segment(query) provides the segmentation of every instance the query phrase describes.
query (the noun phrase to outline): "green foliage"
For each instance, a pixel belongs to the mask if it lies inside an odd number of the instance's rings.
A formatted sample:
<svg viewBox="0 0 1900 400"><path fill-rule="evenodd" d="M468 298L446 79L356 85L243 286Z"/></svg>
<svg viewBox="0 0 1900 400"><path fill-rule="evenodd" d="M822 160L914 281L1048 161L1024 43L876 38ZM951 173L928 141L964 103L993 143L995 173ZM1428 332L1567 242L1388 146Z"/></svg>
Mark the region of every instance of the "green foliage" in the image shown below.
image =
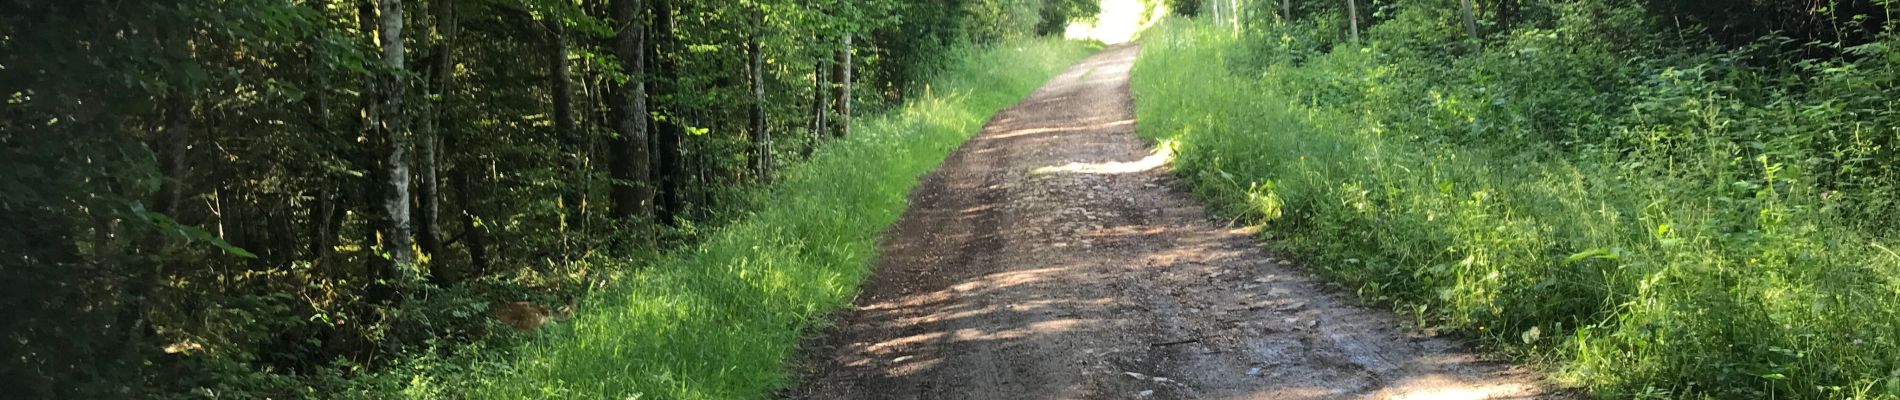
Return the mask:
<svg viewBox="0 0 1900 400"><path fill-rule="evenodd" d="M1894 35L1851 48L1849 59L1802 58L1767 45L1724 50L1653 25L1651 11L1630 2L1545 3L1548 17L1490 37L1479 54L1466 46L1450 1L1401 5L1358 46L1332 41L1320 22L1262 23L1240 37L1192 21L1174 20L1148 36L1133 81L1142 133L1174 147L1175 168L1220 209L1264 224L1276 244L1362 294L1529 358L1547 361L1566 380L1610 398L1900 398L1900 261L1892 220L1900 120L1894 118ZM1764 67L1762 56L1791 63L1795 68Z"/></svg>
<svg viewBox="0 0 1900 400"><path fill-rule="evenodd" d="M1067 26L1074 21L1092 18L1101 11L1099 0L1044 0L1039 11L1039 20L1035 29L1036 34L1046 36L1063 34Z"/></svg>
<svg viewBox="0 0 1900 400"><path fill-rule="evenodd" d="M1092 16L1100 6L1096 2L1087 0L960 0L956 1L904 2L893 11L894 23L874 29L867 39L882 51L879 55L895 61L872 67L878 72L873 85L887 98L896 99L916 89L913 85L942 72L960 61L945 56L955 49L973 45L989 45L1041 35L1060 34L1060 28L1072 20Z"/></svg>

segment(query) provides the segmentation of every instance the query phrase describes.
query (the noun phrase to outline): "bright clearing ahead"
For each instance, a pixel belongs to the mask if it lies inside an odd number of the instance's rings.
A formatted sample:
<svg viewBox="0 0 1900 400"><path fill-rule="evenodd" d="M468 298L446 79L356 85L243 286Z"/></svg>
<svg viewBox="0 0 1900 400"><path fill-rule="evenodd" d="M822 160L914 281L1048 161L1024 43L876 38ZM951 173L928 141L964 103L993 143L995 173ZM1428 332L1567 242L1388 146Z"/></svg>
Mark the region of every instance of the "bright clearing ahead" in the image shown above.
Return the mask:
<svg viewBox="0 0 1900 400"><path fill-rule="evenodd" d="M1137 33L1158 19L1150 16L1166 15L1168 11L1163 3L1156 2L1154 10L1148 11L1141 0L1100 0L1101 11L1093 20L1071 23L1064 33L1066 37L1072 39L1094 39L1110 45L1130 42Z"/></svg>

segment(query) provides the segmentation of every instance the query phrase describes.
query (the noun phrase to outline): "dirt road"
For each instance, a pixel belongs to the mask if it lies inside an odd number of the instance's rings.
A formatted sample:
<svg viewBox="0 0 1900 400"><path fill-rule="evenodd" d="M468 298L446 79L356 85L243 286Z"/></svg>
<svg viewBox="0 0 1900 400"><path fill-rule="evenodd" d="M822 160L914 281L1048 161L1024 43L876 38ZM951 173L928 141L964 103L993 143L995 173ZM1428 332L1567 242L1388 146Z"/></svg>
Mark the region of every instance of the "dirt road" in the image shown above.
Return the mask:
<svg viewBox="0 0 1900 400"><path fill-rule="evenodd" d="M1137 47L1112 48L1081 62L990 122L982 133L956 152L913 193L911 209L884 238L882 259L857 304L826 337L809 344L804 380L781 395L795 399L1109 399L1132 398L1298 399L1343 398L1408 399L1542 398L1537 375L1483 359L1455 341L1407 333L1396 317L1331 290L1299 266L1286 264L1248 234L1212 220L1167 173L1161 157L1133 135L1135 124L1127 80Z"/></svg>

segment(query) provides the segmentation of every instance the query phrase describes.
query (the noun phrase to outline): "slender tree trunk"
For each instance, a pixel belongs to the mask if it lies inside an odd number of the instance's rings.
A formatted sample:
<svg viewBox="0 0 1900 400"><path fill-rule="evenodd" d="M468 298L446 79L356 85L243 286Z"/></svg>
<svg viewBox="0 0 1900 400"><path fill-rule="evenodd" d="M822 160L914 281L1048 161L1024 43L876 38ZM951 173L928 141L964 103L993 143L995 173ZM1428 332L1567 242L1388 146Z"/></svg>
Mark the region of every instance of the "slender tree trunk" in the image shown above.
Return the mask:
<svg viewBox="0 0 1900 400"><path fill-rule="evenodd" d="M601 128L612 129L612 119L608 114L603 90L602 75L593 63L580 63L580 102L577 123L583 137L585 152L578 178L580 198L579 210L580 230L592 235L597 232L595 224L598 220L594 215L599 212L599 178L610 175L603 174L602 159L610 166L612 161L602 157L605 140L614 140L598 133ZM578 253L584 255L590 253L597 240L579 240ZM606 8L596 1L588 1L586 7L592 14L601 15ZM588 41L580 45L597 52L611 48Z"/></svg>
<svg viewBox="0 0 1900 400"><path fill-rule="evenodd" d="M333 184L326 178L314 194L315 200L308 222L310 226L308 255L320 276L334 276L329 268L335 243L334 238L336 233L329 222L337 212L337 194Z"/></svg>
<svg viewBox="0 0 1900 400"><path fill-rule="evenodd" d="M817 145L822 141L829 126L828 116L829 108L829 94L826 88L829 82L825 61L821 56L819 60L814 62L812 98L812 123L810 129L810 136L805 145L802 156L808 158L813 154Z"/></svg>
<svg viewBox="0 0 1900 400"><path fill-rule="evenodd" d="M1223 19L1221 18L1220 5L1224 0L1205 0L1200 3L1200 7L1204 9L1209 13L1211 21L1212 21L1218 26Z"/></svg>
<svg viewBox="0 0 1900 400"><path fill-rule="evenodd" d="M367 89L357 92L358 110L353 115L355 124L369 144L367 151L353 152L352 160L368 173L366 179L354 182L361 185L356 189L360 192L349 205L349 212L355 212L366 217L365 243L375 246L383 246L383 235L390 230L389 220L380 209L380 201L387 190L388 170L380 159L384 138L375 135L380 98L380 76L372 64L365 78L369 81ZM374 49L380 46L375 42L379 25L376 0L357 0L357 29L368 37L363 38L367 47ZM385 265L390 260L375 255L374 251L365 251L367 264L365 280L372 282L382 278L382 273L390 268Z"/></svg>
<svg viewBox="0 0 1900 400"><path fill-rule="evenodd" d="M573 104L572 76L567 54L566 29L560 21L554 21L550 36L549 65L551 74L550 83L554 113L553 118L557 137L566 142L577 143L578 134L574 117Z"/></svg>
<svg viewBox="0 0 1900 400"><path fill-rule="evenodd" d="M387 219L387 229L384 233L383 248L389 255L398 271L410 269L416 259L412 247L414 232L410 209L412 201L409 186L411 174L408 150L411 134L404 123L404 100L401 74L405 67L402 0L380 0L378 20L379 41L384 72L380 73L378 94L382 97L373 115L372 126L374 136L382 140L381 151L387 180L382 198L383 218ZM400 276L391 274L384 277Z"/></svg>
<svg viewBox="0 0 1900 400"><path fill-rule="evenodd" d="M453 83L454 48L457 32L457 21L454 12L455 0L435 0L430 3L437 39L431 51L432 60L429 73L430 110L433 114L421 120L423 135L420 139L423 146L418 194L420 205L417 221L419 226L418 237L419 246L424 252L433 256L442 252L443 238L440 227L441 189L440 176L443 139L449 122L448 113L449 86ZM431 279L440 280L435 274L431 274Z"/></svg>
<svg viewBox="0 0 1900 400"><path fill-rule="evenodd" d="M677 56L674 17L675 8L671 0L652 0L651 7L655 36L654 43L658 75L654 77L656 84L656 97L666 101L658 101L659 113L664 118L655 122L658 129L656 137L659 170L655 179L660 183L656 217L660 223L671 226L677 223L675 219L683 209L681 192L687 173L684 169L681 144L683 133L683 127L678 119L683 116L674 103L678 100L671 97L679 96Z"/></svg>
<svg viewBox="0 0 1900 400"><path fill-rule="evenodd" d="M570 262L574 259L571 232L581 192L585 189L582 177L586 174L582 168L584 156L581 152L581 140L574 117L572 76L567 54L568 50L566 35L567 30L563 22L557 18L550 21L549 33L550 47L548 53L550 80L549 84L552 101L555 136L562 146L563 153L569 155L565 168L571 179L567 179L559 191L560 209L558 232L562 260Z"/></svg>
<svg viewBox="0 0 1900 400"><path fill-rule="evenodd" d="M1230 0L1230 6L1234 12L1232 14L1232 28L1236 34L1238 33L1243 29L1242 24L1245 18L1245 9L1241 5L1240 0Z"/></svg>
<svg viewBox="0 0 1900 400"><path fill-rule="evenodd" d="M1351 39L1355 43L1359 41L1359 22L1357 10L1356 0L1346 0L1347 10L1348 15Z"/></svg>
<svg viewBox="0 0 1900 400"><path fill-rule="evenodd" d="M834 100L837 113L837 128L834 132L835 136L841 138L848 137L851 125L851 107L853 92L853 51L852 36L849 32L842 36L841 42L842 47L838 52L833 74L836 81L834 88Z"/></svg>
<svg viewBox="0 0 1900 400"><path fill-rule="evenodd" d="M420 153L417 162L416 203L417 246L424 254L435 255L441 252L442 237L438 221L440 206L440 182L438 172L440 165L441 142L439 137L425 135L418 138Z"/></svg>
<svg viewBox="0 0 1900 400"><path fill-rule="evenodd" d="M1293 18L1291 14L1290 0L1281 0L1281 9L1280 22L1283 24L1291 23Z"/></svg>
<svg viewBox="0 0 1900 400"><path fill-rule="evenodd" d="M610 174L613 179L611 218L621 222L643 222L649 214L653 196L649 176L649 139L646 121L648 113L645 80L645 35L647 27L643 0L613 0L611 13L618 30L614 46L615 54L620 60L621 72L629 78L608 93L614 128L618 134L611 151L613 159Z"/></svg>
<svg viewBox="0 0 1900 400"><path fill-rule="evenodd" d="M1472 0L1461 0L1463 20L1472 48L1474 52L1481 52L1482 46L1476 24L1474 5Z"/></svg>
<svg viewBox="0 0 1900 400"><path fill-rule="evenodd" d="M764 9L754 10L752 33L747 43L747 47L752 103L750 109L749 122L753 146L752 171L760 183L771 183L772 176L773 159L771 138L767 124L764 59L761 43L764 26Z"/></svg>
<svg viewBox="0 0 1900 400"><path fill-rule="evenodd" d="M328 221L336 210L340 189L328 173L318 176L313 196L315 201L311 208L308 220L309 227L307 256L320 276L333 276L329 269L337 232L329 229ZM312 112L312 130L326 141L335 133L331 124L332 117L325 90L329 85L326 74L318 68L321 64L315 49L311 49L306 56L305 67L311 89L306 92L307 102ZM316 33L310 40L314 41L326 39L332 27L327 16L328 0L313 0L307 4L318 15Z"/></svg>
<svg viewBox="0 0 1900 400"><path fill-rule="evenodd" d="M472 189L473 183L473 177L469 170L470 166L461 166L450 171L450 178L457 197L463 205L463 211L461 217L463 232L461 237L469 256L472 271L463 279L485 276L488 271L490 263L487 253L486 241L483 228L479 225L475 210L476 198Z"/></svg>
<svg viewBox="0 0 1900 400"><path fill-rule="evenodd" d="M698 189L691 192L697 196L697 206L692 209L690 214L693 218L702 220L710 216L707 212L716 205L710 189L714 187L716 179L711 157L708 157L707 144L704 140L695 140L690 143L689 153L694 172L695 184L685 187ZM740 181L740 176L728 177L727 181ZM700 116L695 117L704 118Z"/></svg>

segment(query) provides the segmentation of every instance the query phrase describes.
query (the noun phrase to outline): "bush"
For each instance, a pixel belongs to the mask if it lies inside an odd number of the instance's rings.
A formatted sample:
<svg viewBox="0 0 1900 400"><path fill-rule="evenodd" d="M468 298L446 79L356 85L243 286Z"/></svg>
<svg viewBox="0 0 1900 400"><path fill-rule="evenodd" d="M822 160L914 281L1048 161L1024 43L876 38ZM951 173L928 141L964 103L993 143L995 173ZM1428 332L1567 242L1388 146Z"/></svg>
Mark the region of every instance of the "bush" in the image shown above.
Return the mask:
<svg viewBox="0 0 1900 400"><path fill-rule="evenodd" d="M1892 38L1857 51L1875 56L1805 65L1806 74L1748 66L1745 50L1722 51L1660 40L1641 10L1577 5L1548 28L1528 27L1503 36L1478 55L1417 37L1445 18L1410 9L1373 30L1365 45L1342 45L1318 55L1231 57L1242 48L1285 42L1302 28L1237 38L1192 21L1170 20L1148 38L1133 79L1142 134L1175 147L1175 168L1219 209L1265 225L1276 245L1362 294L1556 369L1560 378L1610 397L1761 398L1900 398L1900 253L1895 252L1892 199L1894 163L1875 166L1898 135L1891 89Z"/></svg>

